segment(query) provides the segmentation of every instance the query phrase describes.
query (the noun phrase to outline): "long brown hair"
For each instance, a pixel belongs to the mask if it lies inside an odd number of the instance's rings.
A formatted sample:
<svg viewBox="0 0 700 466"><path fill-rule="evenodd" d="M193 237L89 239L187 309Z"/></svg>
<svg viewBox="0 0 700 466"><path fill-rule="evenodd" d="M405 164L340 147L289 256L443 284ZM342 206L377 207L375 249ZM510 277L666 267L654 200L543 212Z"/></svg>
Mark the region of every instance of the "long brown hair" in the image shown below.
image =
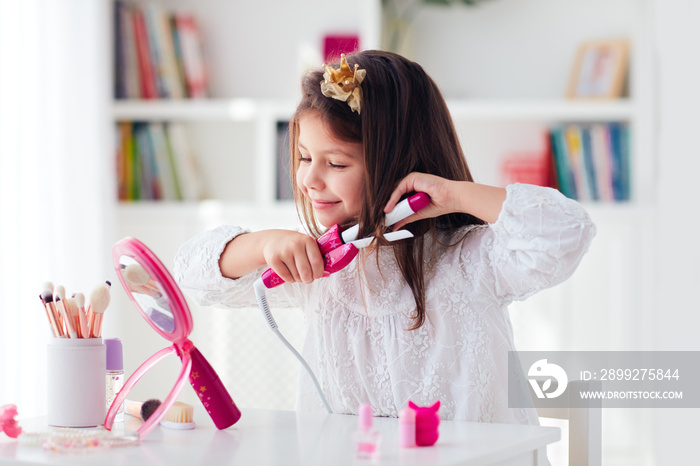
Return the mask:
<svg viewBox="0 0 700 466"><path fill-rule="evenodd" d="M351 69L356 64L367 72L362 84L361 113L353 112L346 102L323 96L319 85L323 78L323 69L308 72L302 79L302 99L289 125L292 185L299 215L313 234L319 235L321 230L314 217L312 207L296 186L296 174L300 156L298 148L299 119L308 112L317 112L337 138L349 142L362 143L366 170L365 177L366 194L357 221L360 226L359 237L374 235L382 239L384 214L383 209L400 180L412 172L428 173L452 180L467 181L473 180L457 137L455 129L444 99L435 83L418 64L393 53L381 51L365 51L346 56ZM449 214L435 218L425 219L408 224L405 228L414 233L414 239L391 243L399 267L415 298L416 308L412 330L419 328L425 320L424 234L434 234L437 230L452 230L464 225L481 224L481 220L467 214ZM380 245L390 244L380 239Z"/></svg>

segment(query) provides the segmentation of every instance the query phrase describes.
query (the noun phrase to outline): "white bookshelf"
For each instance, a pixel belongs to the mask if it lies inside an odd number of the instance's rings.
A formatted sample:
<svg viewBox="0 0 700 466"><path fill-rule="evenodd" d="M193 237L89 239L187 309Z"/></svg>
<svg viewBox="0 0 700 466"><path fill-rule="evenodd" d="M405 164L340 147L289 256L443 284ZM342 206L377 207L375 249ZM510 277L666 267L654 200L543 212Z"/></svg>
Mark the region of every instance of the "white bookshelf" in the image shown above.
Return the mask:
<svg viewBox="0 0 700 466"><path fill-rule="evenodd" d="M447 105L454 119L461 120L492 121L538 121L555 123L565 121L593 122L610 121L629 121L634 117L636 110L634 104L628 99L606 102L581 102L569 100L487 100L447 99Z"/></svg>
<svg viewBox="0 0 700 466"><path fill-rule="evenodd" d="M569 120L582 121L630 121L637 111L632 101L625 99L609 102L580 102L569 100L523 100L501 101L454 99L447 99L448 108L455 119L462 120L471 120L510 121L515 120L557 122ZM227 99L185 100L158 100L150 101L132 100L114 101L112 108L112 117L116 120L160 121L167 120L196 121L200 120L255 121L263 115L270 115L288 119L294 109L295 101L280 101L240 98Z"/></svg>
<svg viewBox="0 0 700 466"><path fill-rule="evenodd" d="M498 162L510 151L534 151L541 138L531 136L555 124L620 121L629 123L632 130L632 192L634 204L649 206L653 201L654 134L652 78L649 73L652 57L648 27L650 20L649 1L601 0L567 2L566 6L555 0L537 0L524 5L508 0L494 0L473 8L426 7L414 20L413 53L442 89L471 163L475 164L478 181L497 185ZM381 0L363 0L350 10L341 5L332 8L319 0L309 0L303 12L281 1L276 4L279 15L270 15L253 6L222 1L165 0L160 2L167 8L193 10L203 32L209 68L211 98L206 100L146 101L114 101L111 113L112 120L176 121L187 122L213 198L223 202L253 202L264 208L275 202L276 123L290 118L297 100L298 78L306 65L320 65L320 39L327 32L357 32L364 49L379 46ZM632 48L628 96L619 100L590 102L563 99L576 47L582 40L614 36L629 36ZM222 172L230 172L237 189L231 188ZM491 134L491 142L479 141L481 134ZM256 30L256 21L266 26ZM314 46L318 57L312 59Z"/></svg>
<svg viewBox="0 0 700 466"><path fill-rule="evenodd" d="M274 117L287 120L294 110L294 101L279 101L245 98L219 99L213 99L189 100L154 100L150 101L136 100L116 100L112 106L112 119L120 121L200 121L213 120L237 122L254 122L261 118Z"/></svg>
<svg viewBox="0 0 700 466"><path fill-rule="evenodd" d="M492 0L474 8L427 8L414 18L413 56L442 88L476 180L488 184L499 184L499 164L508 153L542 151L543 136L550 126L562 123L627 122L631 129L631 202L586 205L603 219L628 219L633 224L654 211L656 134L650 0L579 0L563 3L557 0L534 0L526 4L510 0ZM326 32L358 32L362 47L373 48L379 46L381 0L363 0L349 11L344 5L310 0L304 9L293 8L286 2L273 2L277 16L254 6L221 0L162 0L166 8L191 10L197 16L203 35L209 67L211 99L200 100L113 101L110 115L111 121L178 121L186 124L209 190L210 200L225 205L252 204L251 215L258 217L274 216L276 181L276 123L290 118L298 98L298 79L305 65L320 65L311 58L310 47L320 50L320 39ZM628 36L632 47L626 97L609 101L584 101L563 98L576 48L584 39ZM145 203L137 209L132 205L117 203L121 219L144 210L153 212L130 224L132 228L158 221L160 210L180 209L184 222L199 218L199 206Z"/></svg>

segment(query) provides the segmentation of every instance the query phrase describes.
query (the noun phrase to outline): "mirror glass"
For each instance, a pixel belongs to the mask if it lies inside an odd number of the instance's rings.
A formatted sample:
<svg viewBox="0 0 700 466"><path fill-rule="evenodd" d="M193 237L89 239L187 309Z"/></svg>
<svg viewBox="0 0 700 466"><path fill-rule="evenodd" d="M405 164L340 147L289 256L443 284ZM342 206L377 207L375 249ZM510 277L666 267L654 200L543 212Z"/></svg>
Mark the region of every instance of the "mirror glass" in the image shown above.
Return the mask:
<svg viewBox="0 0 700 466"><path fill-rule="evenodd" d="M162 289L158 281L153 279L140 263L133 258L122 254L119 261L123 281L126 285L134 298L145 314L155 326L164 332L171 333L175 331L175 320L167 295Z"/></svg>

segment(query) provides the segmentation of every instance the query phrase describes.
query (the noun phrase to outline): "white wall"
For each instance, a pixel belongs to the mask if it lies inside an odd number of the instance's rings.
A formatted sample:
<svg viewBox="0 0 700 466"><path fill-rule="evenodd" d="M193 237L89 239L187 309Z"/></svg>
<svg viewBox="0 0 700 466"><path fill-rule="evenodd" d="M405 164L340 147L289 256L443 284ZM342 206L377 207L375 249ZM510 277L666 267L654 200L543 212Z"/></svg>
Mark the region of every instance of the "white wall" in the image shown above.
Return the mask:
<svg viewBox="0 0 700 466"><path fill-rule="evenodd" d="M700 194L697 189L700 170L700 151L697 144L698 120L697 112L700 107L700 62L697 57L700 40L700 4L693 0L665 0L656 2L656 23L658 34L659 108L658 217L655 250L657 262L654 326L655 346L657 350L699 350L700 309L696 293L700 282L700 248L698 244ZM654 411L656 460L660 466L697 463L698 421L700 409L658 410Z"/></svg>
<svg viewBox="0 0 700 466"><path fill-rule="evenodd" d="M441 86L444 94L449 98L506 99L557 99L565 95L577 47L584 41L599 38L634 37L639 20L636 16L635 0L598 0L576 1L548 0L491 0L470 8L460 6L424 8L416 17L413 44L416 59Z"/></svg>
<svg viewBox="0 0 700 466"><path fill-rule="evenodd" d="M0 404L16 403L21 416L37 416L46 413L46 391L51 382L46 380L46 349L50 328L38 297L46 280L65 287L68 294L81 291L88 296L93 287L104 281L110 269L108 235L112 218L109 199L114 185L110 166L104 156L111 126L105 118L109 108L109 62L101 47L107 40L108 9L106 3L89 0L28 0L0 2L0 295L4 298L0 316Z"/></svg>

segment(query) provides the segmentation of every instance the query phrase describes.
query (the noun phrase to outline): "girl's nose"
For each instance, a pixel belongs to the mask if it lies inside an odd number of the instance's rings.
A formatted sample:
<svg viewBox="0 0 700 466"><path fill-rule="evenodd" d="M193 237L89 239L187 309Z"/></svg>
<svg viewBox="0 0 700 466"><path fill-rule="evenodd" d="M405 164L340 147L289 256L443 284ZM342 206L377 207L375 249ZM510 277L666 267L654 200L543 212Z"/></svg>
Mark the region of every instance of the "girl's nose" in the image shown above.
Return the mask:
<svg viewBox="0 0 700 466"><path fill-rule="evenodd" d="M323 180L318 168L315 164L311 163L307 168L303 178L303 182L304 186L308 189L319 190L323 188Z"/></svg>

